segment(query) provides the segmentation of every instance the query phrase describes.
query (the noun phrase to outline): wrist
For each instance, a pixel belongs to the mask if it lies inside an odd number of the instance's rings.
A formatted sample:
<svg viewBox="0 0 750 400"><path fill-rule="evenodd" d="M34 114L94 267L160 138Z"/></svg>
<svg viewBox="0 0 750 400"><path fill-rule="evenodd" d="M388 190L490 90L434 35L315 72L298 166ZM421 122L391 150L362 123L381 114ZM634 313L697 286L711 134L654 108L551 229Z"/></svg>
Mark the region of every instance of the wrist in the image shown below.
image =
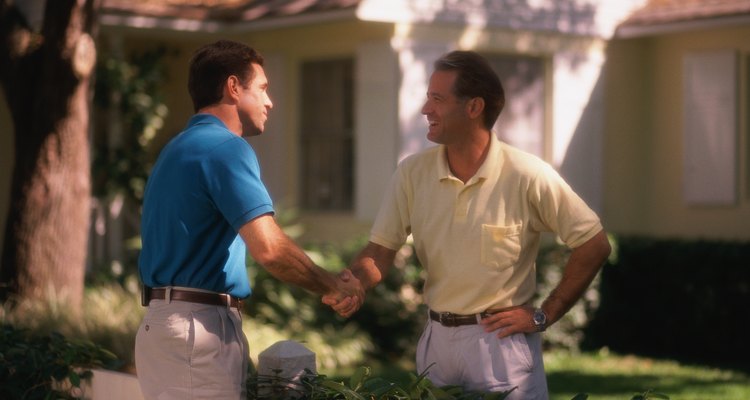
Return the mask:
<svg viewBox="0 0 750 400"><path fill-rule="evenodd" d="M534 308L532 316L532 320L537 332L541 332L545 331L548 325L548 317L545 311L541 308Z"/></svg>

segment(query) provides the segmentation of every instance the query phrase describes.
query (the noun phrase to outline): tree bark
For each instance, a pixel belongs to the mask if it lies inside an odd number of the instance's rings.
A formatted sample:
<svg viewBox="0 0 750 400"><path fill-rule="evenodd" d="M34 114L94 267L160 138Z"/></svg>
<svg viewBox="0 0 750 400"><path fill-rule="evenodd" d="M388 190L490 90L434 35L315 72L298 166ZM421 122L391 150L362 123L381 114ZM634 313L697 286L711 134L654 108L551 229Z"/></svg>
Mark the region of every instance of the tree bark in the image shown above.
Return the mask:
<svg viewBox="0 0 750 400"><path fill-rule="evenodd" d="M0 272L0 283L3 287L2 299L46 299L55 296L76 311L80 308L83 292L90 211L90 169L89 130L90 80L96 56L93 40L98 0L46 0L41 32L33 32L11 0L0 0L0 77L14 124L15 162L12 177L10 207L7 220Z"/></svg>

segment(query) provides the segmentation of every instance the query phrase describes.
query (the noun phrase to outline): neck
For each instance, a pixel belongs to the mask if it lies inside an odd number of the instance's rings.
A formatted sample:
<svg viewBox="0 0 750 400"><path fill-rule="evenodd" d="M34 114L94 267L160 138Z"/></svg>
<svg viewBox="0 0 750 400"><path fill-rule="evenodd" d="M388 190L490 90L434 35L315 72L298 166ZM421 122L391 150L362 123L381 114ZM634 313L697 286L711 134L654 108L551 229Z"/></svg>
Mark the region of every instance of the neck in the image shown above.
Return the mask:
<svg viewBox="0 0 750 400"><path fill-rule="evenodd" d="M451 171L458 179L465 183L474 176L486 158L490 146L491 132L485 131L470 136L470 139L459 143L446 145L446 151L447 161Z"/></svg>
<svg viewBox="0 0 750 400"><path fill-rule="evenodd" d="M231 132L239 136L242 136L242 127L235 108L218 103L198 110L198 113L210 114L220 119L227 127Z"/></svg>

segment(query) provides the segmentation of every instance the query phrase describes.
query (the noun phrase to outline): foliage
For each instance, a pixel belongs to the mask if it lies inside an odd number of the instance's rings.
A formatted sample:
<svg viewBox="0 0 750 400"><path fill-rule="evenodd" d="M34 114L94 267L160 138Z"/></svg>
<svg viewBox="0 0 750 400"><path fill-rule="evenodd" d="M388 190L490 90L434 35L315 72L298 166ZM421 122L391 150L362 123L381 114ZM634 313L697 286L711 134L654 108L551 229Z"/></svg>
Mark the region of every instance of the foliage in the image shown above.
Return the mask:
<svg viewBox="0 0 750 400"><path fill-rule="evenodd" d="M58 332L64 336L88 340L106 348L114 353L121 362L127 364L132 363L135 334L145 310L140 304L136 277L131 276L123 286L116 283L111 283L87 288L84 293L83 307L80 313L73 313L65 298L52 292L45 296L48 301L32 300L20 301L12 307L6 303L0 309L0 323L12 325L19 329L24 329L39 335L48 335Z"/></svg>
<svg viewBox="0 0 750 400"><path fill-rule="evenodd" d="M93 211L93 248L98 249L97 243L111 242L111 238L99 238L108 234L130 238L117 245L124 251L114 256L105 253L109 250L108 246L94 252L91 261L97 274L88 274L87 279L100 282L121 281L135 272L135 261L139 247L140 215L147 176L152 166L156 135L163 126L168 110L164 100L164 81L167 76L163 59L175 52L162 47L152 49L133 53L125 57L114 51L101 50L97 61L93 103L92 177Z"/></svg>
<svg viewBox="0 0 750 400"><path fill-rule="evenodd" d="M354 371L351 376L345 379L332 378L306 370L298 378L290 379L280 376L281 371L275 371L276 375L266 375L250 374L247 381L247 398L253 400L262 399L275 400L280 399L317 400L467 400L501 400L506 398L516 389L500 392L486 392L466 390L456 384L439 387L430 381L426 371L419 375L408 373L408 383L402 384L374 376L371 367L361 366ZM669 400L669 396L650 390L633 395L630 400L653 400L658 399ZM577 393L570 400L587 400L590 396L585 393Z"/></svg>
<svg viewBox="0 0 750 400"><path fill-rule="evenodd" d="M82 397L81 382L93 376L90 368L112 366L116 359L115 355L92 342L67 340L63 335L54 332L45 336L31 335L25 330L15 328L4 323L0 328L0 398L9 399L74 399Z"/></svg>
<svg viewBox="0 0 750 400"><path fill-rule="evenodd" d="M620 235L617 239L617 258L604 267L601 276L601 304L586 331L585 349L596 349L606 346L615 351L742 369L749 372L750 342L746 337L743 316L747 314L747 301L750 296L750 241L691 240L641 237Z"/></svg>
<svg viewBox="0 0 750 400"><path fill-rule="evenodd" d="M459 386L452 386L437 387L426 376L426 372L419 375L409 374L409 381L408 385L401 385L372 375L370 367L360 367L346 380L339 380L330 378L325 375L316 374L308 370L299 380L291 380L282 378L278 376L251 375L248 380L248 399L288 399L321 400L412 400L430 399L453 400L501 400L506 398L511 391L488 393L465 390Z"/></svg>
<svg viewBox="0 0 750 400"><path fill-rule="evenodd" d="M155 49L133 54L126 60L111 53L100 55L96 68L96 79L94 95L94 103L99 118L95 127L95 138L92 171L92 192L97 197L106 197L118 193L124 194L131 201L141 204L146 180L153 161L148 150L157 133L162 127L169 110L163 100L163 82L166 77L163 58L171 53L164 46ZM113 121L117 124L116 128L123 131L111 133Z"/></svg>
<svg viewBox="0 0 750 400"><path fill-rule="evenodd" d="M396 264L384 281L369 293L363 306L353 317L345 320L335 314L329 307L321 304L319 296L314 296L301 289L286 284L274 278L250 258L249 274L253 283L253 293L245 309L257 322L289 333L288 339L304 342L315 341L319 346L315 350L324 368L334 365L345 366L360 361L366 356L393 358L412 357L416 341L424 322L424 314L419 293L423 279L421 269L416 263L411 247L407 245L400 251ZM306 246L306 252L317 263L333 272L337 272L346 267L348 262L364 247L366 239L360 238L339 246L328 245ZM357 339L358 343L350 342L342 347L345 338ZM296 226L290 221L286 220L288 226ZM324 348L330 346L330 353Z"/></svg>
<svg viewBox="0 0 750 400"><path fill-rule="evenodd" d="M559 348L579 353L584 337L584 331L593 317L599 306L600 300L600 273L594 279L583 295L563 317L545 331L543 338L546 347ZM537 278L538 286L536 303L540 304L561 280L564 267L572 251L566 246L556 241L541 246L537 260Z"/></svg>

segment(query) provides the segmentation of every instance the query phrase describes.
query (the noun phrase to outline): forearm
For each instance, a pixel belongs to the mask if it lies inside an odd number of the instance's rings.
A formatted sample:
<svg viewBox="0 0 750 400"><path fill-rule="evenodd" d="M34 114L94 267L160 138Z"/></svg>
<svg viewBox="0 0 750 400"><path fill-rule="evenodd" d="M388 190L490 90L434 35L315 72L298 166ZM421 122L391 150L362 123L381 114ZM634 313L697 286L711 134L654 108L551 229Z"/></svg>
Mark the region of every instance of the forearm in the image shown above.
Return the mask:
<svg viewBox="0 0 750 400"><path fill-rule="evenodd" d="M274 257L270 257L260 264L273 276L282 281L293 284L320 295L324 295L333 292L336 288L335 276L329 272L315 264L302 250L288 239L285 243L279 243Z"/></svg>
<svg viewBox="0 0 750 400"><path fill-rule="evenodd" d="M395 251L368 241L368 244L357 256L352 262L349 267L353 274L362 284L365 289L369 289L374 287L383 279L395 258Z"/></svg>
<svg viewBox="0 0 750 400"><path fill-rule="evenodd" d="M316 265L280 228L271 215L263 215L249 222L240 229L240 234L246 244L251 256L274 277L285 282L293 284L322 295L332 293L337 287L334 275Z"/></svg>
<svg viewBox="0 0 750 400"><path fill-rule="evenodd" d="M574 249L564 269L563 276L558 284L544 301L541 306L547 315L549 325L554 323L565 315L581 297L591 283L610 254L611 249L605 232L601 231L591 239L578 248Z"/></svg>

